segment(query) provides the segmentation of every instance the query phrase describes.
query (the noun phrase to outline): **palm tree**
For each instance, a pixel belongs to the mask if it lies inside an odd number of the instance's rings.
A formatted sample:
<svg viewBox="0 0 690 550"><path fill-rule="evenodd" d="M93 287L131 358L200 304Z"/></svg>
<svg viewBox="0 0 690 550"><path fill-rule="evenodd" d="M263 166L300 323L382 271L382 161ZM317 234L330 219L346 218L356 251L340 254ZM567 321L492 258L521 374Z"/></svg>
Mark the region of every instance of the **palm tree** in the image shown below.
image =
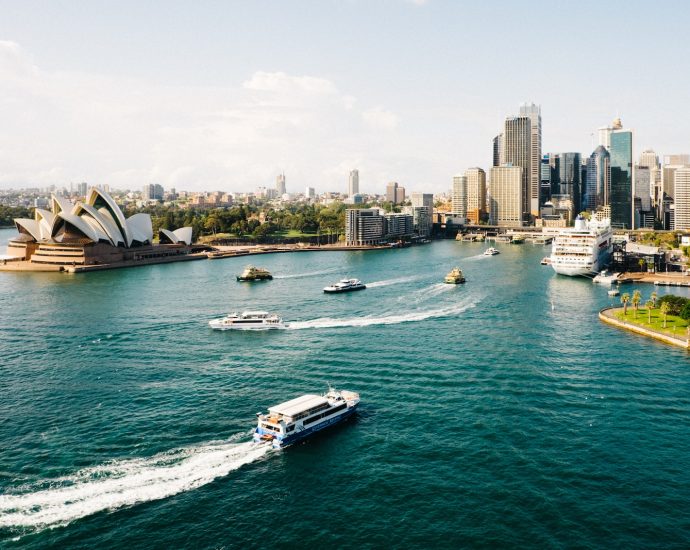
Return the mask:
<svg viewBox="0 0 690 550"><path fill-rule="evenodd" d="M656 303L658 296L657 291L656 293L655 291L651 293L651 297L650 297L653 303L653 307L655 308L656 307Z"/></svg>
<svg viewBox="0 0 690 550"><path fill-rule="evenodd" d="M651 300L648 300L645 304L646 309L647 307L648 315L648 321L650 325L651 323L651 315L654 304L655 303Z"/></svg>
<svg viewBox="0 0 690 550"><path fill-rule="evenodd" d="M624 309L624 315L627 315L627 306L630 301L630 297L629 293L625 293L621 296L620 300L623 305Z"/></svg>
<svg viewBox="0 0 690 550"><path fill-rule="evenodd" d="M639 290L635 290L633 293L632 297L631 302L634 308L634 317L636 318L639 302L640 304L641 298L641 293Z"/></svg>
<svg viewBox="0 0 690 550"><path fill-rule="evenodd" d="M666 328L667 316L668 313L670 309L668 302L663 302L660 307L660 312L663 316L663 328Z"/></svg>

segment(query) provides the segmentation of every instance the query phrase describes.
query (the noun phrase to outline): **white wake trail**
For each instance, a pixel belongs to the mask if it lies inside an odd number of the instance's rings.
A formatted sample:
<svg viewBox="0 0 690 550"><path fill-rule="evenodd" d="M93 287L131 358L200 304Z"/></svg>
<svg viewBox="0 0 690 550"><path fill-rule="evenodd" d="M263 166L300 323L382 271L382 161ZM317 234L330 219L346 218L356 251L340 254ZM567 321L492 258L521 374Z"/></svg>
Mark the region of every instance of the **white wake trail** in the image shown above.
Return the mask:
<svg viewBox="0 0 690 550"><path fill-rule="evenodd" d="M402 314L373 317L364 317L345 319L322 318L300 322L291 322L289 326L289 330L315 329L349 327L364 327L374 325L389 325L410 322L416 322L425 320L430 318L443 317L455 315L472 308L476 306L478 301L468 303L466 302L452 305L433 310L415 311Z"/></svg>
<svg viewBox="0 0 690 550"><path fill-rule="evenodd" d="M408 276L404 277L393 278L386 280L372 282L370 283L366 283L367 288L374 288L383 287L395 284L403 283L417 280L421 277L417 276Z"/></svg>
<svg viewBox="0 0 690 550"><path fill-rule="evenodd" d="M167 497L202 486L266 455L270 450L270 446L249 442L239 443L226 441L209 443L195 447L177 449L146 458L121 460L99 466L84 469L71 476L52 480L50 488L15 494L0 494L0 528L21 527L40 529L65 525L80 518L106 510L112 510Z"/></svg>
<svg viewBox="0 0 690 550"><path fill-rule="evenodd" d="M277 275L273 277L276 279L286 279L299 278L303 278L321 275L330 274L339 271L337 268L330 268L330 269L318 271L303 273L284 275Z"/></svg>

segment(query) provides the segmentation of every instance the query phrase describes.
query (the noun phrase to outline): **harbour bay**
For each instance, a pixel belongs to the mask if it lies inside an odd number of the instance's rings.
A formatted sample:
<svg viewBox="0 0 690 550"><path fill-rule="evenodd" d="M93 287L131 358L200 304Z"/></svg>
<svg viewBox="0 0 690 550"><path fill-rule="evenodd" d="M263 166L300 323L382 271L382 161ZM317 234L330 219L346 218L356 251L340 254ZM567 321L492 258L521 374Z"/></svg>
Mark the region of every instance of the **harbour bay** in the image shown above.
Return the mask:
<svg viewBox="0 0 690 550"><path fill-rule="evenodd" d="M501 245L498 257L483 256L484 244L442 241L426 246L371 252L311 252L151 266L88 274L4 274L0 279L0 542L9 547L111 547L117 545L160 547L241 547L313 545L394 546L686 546L690 532L688 353L599 324L597 312L612 302L604 290L585 280L560 277L538 263L546 249L530 245ZM362 394L359 416L346 424L282 452L258 452L246 445L257 411L300 394L325 391L328 383ZM256 308L279 313L293 325L288 330L256 333L215 333L206 322L230 311ZM320 289L344 276L360 277L369 288L350 295L324 296ZM234 278L250 261L272 271L274 281L240 285ZM443 285L443 276L457 264L467 277L466 285ZM646 297L654 288L640 286ZM2 240L14 230L0 230Z"/></svg>

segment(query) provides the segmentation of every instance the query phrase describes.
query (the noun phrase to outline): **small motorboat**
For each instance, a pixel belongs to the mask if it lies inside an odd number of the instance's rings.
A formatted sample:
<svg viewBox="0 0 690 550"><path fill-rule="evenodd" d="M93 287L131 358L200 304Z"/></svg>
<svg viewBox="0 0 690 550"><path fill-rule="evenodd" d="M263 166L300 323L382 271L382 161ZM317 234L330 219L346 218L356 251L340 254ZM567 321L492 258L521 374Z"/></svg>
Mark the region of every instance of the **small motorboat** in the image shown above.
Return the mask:
<svg viewBox="0 0 690 550"><path fill-rule="evenodd" d="M496 255L500 253L496 248L492 247L489 247L484 253L484 255L491 256Z"/></svg>

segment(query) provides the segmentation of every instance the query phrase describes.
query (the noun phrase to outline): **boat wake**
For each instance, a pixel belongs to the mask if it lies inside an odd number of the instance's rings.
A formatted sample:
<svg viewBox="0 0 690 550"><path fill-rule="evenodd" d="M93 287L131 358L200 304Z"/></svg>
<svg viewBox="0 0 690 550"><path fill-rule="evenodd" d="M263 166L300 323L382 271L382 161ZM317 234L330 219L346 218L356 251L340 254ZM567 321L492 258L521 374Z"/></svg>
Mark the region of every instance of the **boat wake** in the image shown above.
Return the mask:
<svg viewBox="0 0 690 550"><path fill-rule="evenodd" d="M81 470L73 475L19 488L17 493L0 495L0 528L22 528L34 531L66 525L74 520L106 510L113 510L146 502L161 499L200 487L266 455L270 450L270 446L247 442L238 443L237 439L247 436L244 432L227 441L206 443L198 446L176 449L145 458L120 460Z"/></svg>
<svg viewBox="0 0 690 550"><path fill-rule="evenodd" d="M274 279L283 279L304 278L321 275L331 274L336 272L340 270L334 268L329 269L325 270L311 272L283 275L278 275L274 276Z"/></svg>
<svg viewBox="0 0 690 550"><path fill-rule="evenodd" d="M419 279L419 276L407 276L405 277L401 277L369 283L366 283L367 288L374 288L383 287L396 284L414 281Z"/></svg>
<svg viewBox="0 0 690 550"><path fill-rule="evenodd" d="M300 322L291 322L288 328L290 330L315 329L349 327L364 327L374 325L390 325L411 322L417 322L432 318L452 316L472 308L476 306L479 300L471 302L467 301L432 310L415 311L402 314L373 317L363 317L344 319L322 318Z"/></svg>

